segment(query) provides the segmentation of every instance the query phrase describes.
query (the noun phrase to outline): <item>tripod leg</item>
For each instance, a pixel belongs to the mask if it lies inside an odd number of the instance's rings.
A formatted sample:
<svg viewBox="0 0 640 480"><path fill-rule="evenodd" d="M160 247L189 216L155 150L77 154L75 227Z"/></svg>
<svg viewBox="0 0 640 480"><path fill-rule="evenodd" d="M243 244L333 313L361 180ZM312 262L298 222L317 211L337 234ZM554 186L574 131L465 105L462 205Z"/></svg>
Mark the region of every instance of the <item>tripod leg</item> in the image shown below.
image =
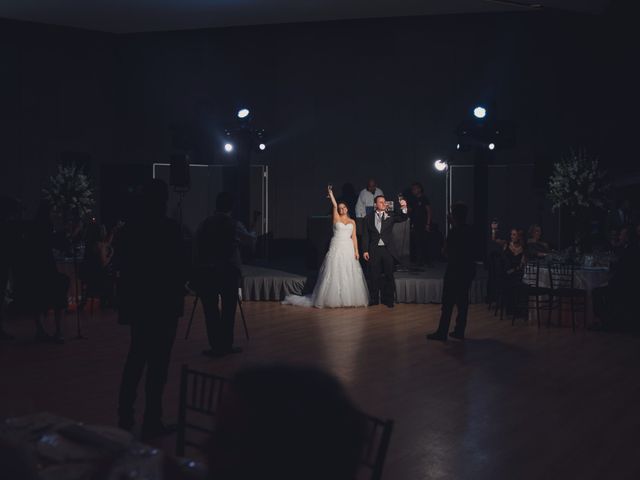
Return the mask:
<svg viewBox="0 0 640 480"><path fill-rule="evenodd" d="M190 318L185 336L185 340L187 340L189 336L193 321L196 308L198 303L199 297L200 296L196 295L195 298Z"/></svg>
<svg viewBox="0 0 640 480"><path fill-rule="evenodd" d="M242 301L238 295L238 305L243 323L243 325L245 332L246 339L249 340L250 338L247 325L246 320L242 306Z"/></svg>

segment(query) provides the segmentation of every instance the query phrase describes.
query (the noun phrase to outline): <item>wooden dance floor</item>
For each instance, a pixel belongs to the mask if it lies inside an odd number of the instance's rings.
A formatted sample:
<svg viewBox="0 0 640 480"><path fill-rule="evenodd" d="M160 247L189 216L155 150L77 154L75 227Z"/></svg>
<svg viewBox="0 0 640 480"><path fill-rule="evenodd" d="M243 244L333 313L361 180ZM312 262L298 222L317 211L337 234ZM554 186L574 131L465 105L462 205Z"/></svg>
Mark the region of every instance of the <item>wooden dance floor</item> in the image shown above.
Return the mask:
<svg viewBox="0 0 640 480"><path fill-rule="evenodd" d="M390 311L383 306L367 309L320 310L283 306L275 302L246 302L244 306L252 340L247 344L238 321L237 343L246 349L244 354L218 360L203 357L200 352L207 347L201 309L197 311L191 338L185 342L186 318L181 321L165 397L165 419L170 422L176 418L180 364L186 363L198 369L229 376L245 365L267 362L306 363L321 366L339 377L355 400L368 413L397 421L383 478L390 480L416 479L640 479L640 442L637 435L640 422L640 339L628 336L554 328L548 329L496 320L483 305L471 305L468 335L466 342L426 343L424 333L435 330L440 306L403 304ZM66 345L34 344L32 322L15 318L8 320L7 329L18 337L16 341L0 344L0 416L46 411L90 423L115 424L117 390L128 343L128 328L117 325L114 312L100 312L86 328L89 340L72 340L75 316L67 315Z"/></svg>

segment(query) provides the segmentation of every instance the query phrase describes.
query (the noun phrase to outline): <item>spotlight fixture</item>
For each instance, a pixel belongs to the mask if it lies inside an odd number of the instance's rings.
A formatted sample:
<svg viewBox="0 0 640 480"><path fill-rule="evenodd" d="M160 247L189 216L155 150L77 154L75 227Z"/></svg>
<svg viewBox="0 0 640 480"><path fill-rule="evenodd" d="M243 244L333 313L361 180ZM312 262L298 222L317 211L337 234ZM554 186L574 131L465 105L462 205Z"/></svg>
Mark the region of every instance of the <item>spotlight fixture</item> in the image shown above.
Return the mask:
<svg viewBox="0 0 640 480"><path fill-rule="evenodd" d="M476 118L481 119L485 118L487 113L487 112L485 108L481 106L478 106L474 108L473 113Z"/></svg>
<svg viewBox="0 0 640 480"><path fill-rule="evenodd" d="M491 150L494 150L496 146L495 143L489 143L488 147L490 151Z"/></svg>
<svg viewBox="0 0 640 480"><path fill-rule="evenodd" d="M442 160L443 159L437 159L434 163L434 167L437 171L442 172L448 169L448 164L447 162Z"/></svg>
<svg viewBox="0 0 640 480"><path fill-rule="evenodd" d="M244 119L248 117L250 113L249 109L245 108L241 108L237 113L237 117L241 119Z"/></svg>
<svg viewBox="0 0 640 480"><path fill-rule="evenodd" d="M260 143L258 147L261 151L264 151L266 149L266 145L264 143Z"/></svg>
<svg viewBox="0 0 640 480"><path fill-rule="evenodd" d="M230 143L226 143L224 146L224 150L228 153L232 152L233 150L233 145Z"/></svg>

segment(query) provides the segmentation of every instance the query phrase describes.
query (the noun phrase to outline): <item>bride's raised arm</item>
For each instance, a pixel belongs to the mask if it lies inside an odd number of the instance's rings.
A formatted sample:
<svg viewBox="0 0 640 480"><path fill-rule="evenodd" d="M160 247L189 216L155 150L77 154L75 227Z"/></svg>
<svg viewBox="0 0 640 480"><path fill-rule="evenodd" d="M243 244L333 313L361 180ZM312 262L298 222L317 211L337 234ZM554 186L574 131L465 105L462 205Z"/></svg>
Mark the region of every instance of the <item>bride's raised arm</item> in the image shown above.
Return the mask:
<svg viewBox="0 0 640 480"><path fill-rule="evenodd" d="M339 219L338 208L337 202L333 193L331 184L330 186L329 184L327 188L328 193L328 197L331 201L333 209L332 210L333 223L335 223L340 220Z"/></svg>

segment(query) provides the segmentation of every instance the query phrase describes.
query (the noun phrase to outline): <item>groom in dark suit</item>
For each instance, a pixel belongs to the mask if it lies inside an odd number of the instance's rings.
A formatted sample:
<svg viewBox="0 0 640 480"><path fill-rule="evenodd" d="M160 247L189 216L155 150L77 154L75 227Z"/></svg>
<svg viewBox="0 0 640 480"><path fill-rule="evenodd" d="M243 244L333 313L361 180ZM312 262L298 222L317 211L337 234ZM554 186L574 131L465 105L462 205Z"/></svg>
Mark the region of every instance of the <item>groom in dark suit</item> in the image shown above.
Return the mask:
<svg viewBox="0 0 640 480"><path fill-rule="evenodd" d="M394 282L393 271L395 255L393 248L393 227L395 223L407 221L407 202L403 199L399 200L401 213L387 211L387 204L384 196L380 195L374 199L374 212L367 214L364 220L362 243L364 252L363 257L370 264L369 281L370 305L378 305L380 301L380 293L382 302L389 308L394 308Z"/></svg>

